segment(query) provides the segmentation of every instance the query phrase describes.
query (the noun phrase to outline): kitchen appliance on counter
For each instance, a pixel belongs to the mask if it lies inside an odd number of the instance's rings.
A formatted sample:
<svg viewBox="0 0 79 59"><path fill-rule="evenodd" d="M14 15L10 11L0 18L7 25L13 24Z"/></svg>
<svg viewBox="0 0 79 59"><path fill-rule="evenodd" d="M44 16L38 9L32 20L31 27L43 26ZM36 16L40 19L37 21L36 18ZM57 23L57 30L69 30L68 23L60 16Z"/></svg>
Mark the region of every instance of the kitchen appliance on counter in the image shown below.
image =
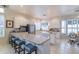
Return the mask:
<svg viewBox="0 0 79 59"><path fill-rule="evenodd" d="M10 32L27 32L33 34L35 34L36 30L35 24L28 24L25 26L21 25L19 28L15 28Z"/></svg>

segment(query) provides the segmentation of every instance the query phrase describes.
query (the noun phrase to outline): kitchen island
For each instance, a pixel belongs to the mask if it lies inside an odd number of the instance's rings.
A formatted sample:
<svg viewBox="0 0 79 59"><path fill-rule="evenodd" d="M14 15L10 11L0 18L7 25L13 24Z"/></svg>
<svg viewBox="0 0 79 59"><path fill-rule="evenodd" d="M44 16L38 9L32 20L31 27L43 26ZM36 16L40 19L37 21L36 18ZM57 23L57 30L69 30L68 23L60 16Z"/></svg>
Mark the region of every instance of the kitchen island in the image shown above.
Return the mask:
<svg viewBox="0 0 79 59"><path fill-rule="evenodd" d="M49 37L45 37L39 34L29 34L26 32L19 32L17 33L11 33L11 36L14 36L20 38L20 39L25 41L28 42L29 42L37 46L38 48L38 54L49 54L50 52L50 48L49 43L50 45L49 41Z"/></svg>

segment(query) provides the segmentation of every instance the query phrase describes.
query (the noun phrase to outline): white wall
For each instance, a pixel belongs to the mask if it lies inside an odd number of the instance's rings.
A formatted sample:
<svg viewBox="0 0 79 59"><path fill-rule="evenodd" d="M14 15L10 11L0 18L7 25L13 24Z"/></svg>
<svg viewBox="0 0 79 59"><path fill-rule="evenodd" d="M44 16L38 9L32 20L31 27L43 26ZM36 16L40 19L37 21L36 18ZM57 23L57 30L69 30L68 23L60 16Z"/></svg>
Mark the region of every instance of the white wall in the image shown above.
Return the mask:
<svg viewBox="0 0 79 59"><path fill-rule="evenodd" d="M28 24L29 23L29 19L26 19L25 17L18 15L20 16L16 16L16 18L14 20L14 28L18 28L22 25L24 25L24 26Z"/></svg>
<svg viewBox="0 0 79 59"><path fill-rule="evenodd" d="M49 28L60 28L60 20L62 19L58 18L54 18L54 19L49 20Z"/></svg>

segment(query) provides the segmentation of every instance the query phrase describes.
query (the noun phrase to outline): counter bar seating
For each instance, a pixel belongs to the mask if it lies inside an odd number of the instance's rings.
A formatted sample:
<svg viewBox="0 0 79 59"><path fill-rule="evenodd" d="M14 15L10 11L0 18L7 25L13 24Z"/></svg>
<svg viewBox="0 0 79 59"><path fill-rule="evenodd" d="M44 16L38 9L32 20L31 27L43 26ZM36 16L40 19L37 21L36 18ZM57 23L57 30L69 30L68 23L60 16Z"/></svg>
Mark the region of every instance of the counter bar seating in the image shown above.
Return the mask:
<svg viewBox="0 0 79 59"><path fill-rule="evenodd" d="M19 38L17 38L13 36L12 36L9 41L9 42L15 50L15 53L21 54L19 53L23 52L25 54L27 51L27 54L32 54L30 53L35 52L36 55L37 53L37 46L32 45L34 44L28 43L24 41Z"/></svg>

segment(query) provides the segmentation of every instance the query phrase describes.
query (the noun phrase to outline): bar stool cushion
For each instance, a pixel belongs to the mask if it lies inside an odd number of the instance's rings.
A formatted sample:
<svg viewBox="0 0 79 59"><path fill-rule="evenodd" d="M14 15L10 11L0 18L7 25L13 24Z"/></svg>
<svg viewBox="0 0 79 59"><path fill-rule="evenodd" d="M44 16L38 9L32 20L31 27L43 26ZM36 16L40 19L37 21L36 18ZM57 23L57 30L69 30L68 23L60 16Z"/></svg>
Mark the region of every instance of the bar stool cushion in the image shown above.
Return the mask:
<svg viewBox="0 0 79 59"><path fill-rule="evenodd" d="M30 51L34 46L33 45L29 43L30 44L22 45L21 44L21 48L27 50L29 53Z"/></svg>
<svg viewBox="0 0 79 59"><path fill-rule="evenodd" d="M25 45L25 50L27 50L29 52L33 51L35 47L36 50L36 47L29 43L30 44Z"/></svg>
<svg viewBox="0 0 79 59"><path fill-rule="evenodd" d="M15 44L19 45L22 41L21 40L17 40L16 39Z"/></svg>

